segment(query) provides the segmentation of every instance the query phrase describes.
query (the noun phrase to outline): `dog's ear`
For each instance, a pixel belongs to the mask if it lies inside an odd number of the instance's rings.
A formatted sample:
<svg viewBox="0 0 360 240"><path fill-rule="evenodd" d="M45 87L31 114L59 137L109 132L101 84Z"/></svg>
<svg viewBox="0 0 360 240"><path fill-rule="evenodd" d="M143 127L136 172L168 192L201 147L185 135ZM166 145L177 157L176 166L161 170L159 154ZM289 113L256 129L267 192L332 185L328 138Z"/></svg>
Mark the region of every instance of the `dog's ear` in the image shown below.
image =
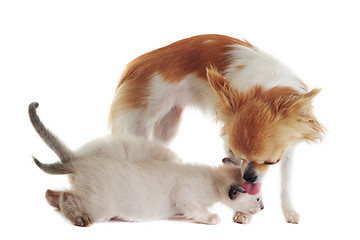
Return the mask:
<svg viewBox="0 0 360 240"><path fill-rule="evenodd" d="M302 134L304 139L311 142L315 142L321 139L326 130L317 120L312 110L312 101L315 96L318 95L321 89L314 89L308 93L302 94L295 94L287 96L281 97L272 103L277 105L278 113L282 115L282 119L293 119L298 123L302 123L302 127L299 128L299 132L303 132Z"/></svg>
<svg viewBox="0 0 360 240"><path fill-rule="evenodd" d="M277 112L285 116L292 114L296 114L300 115L305 116L310 109L311 112L312 104L311 106L312 100L316 95L318 95L321 90L322 89L313 89L313 90L307 93L303 94L292 94L282 95L272 102Z"/></svg>
<svg viewBox="0 0 360 240"><path fill-rule="evenodd" d="M246 193L246 190L244 189L239 185L231 185L230 188L228 195L231 200L235 200L241 192L242 193Z"/></svg>
<svg viewBox="0 0 360 240"><path fill-rule="evenodd" d="M325 134L326 130L322 125L322 124L318 122L313 112L312 99L322 90L320 89L313 89L313 90L303 95L303 98L301 102L300 100L300 110L298 114L300 115L301 119L300 121L304 123L305 125L303 133L303 137L306 141L315 142L322 139L323 135Z"/></svg>
<svg viewBox="0 0 360 240"><path fill-rule="evenodd" d="M228 80L224 78L222 74L214 67L210 66L210 67L206 69L208 81L212 89L215 93L220 104L224 108L229 111L234 111L239 107L239 103L241 102L240 98L239 93L231 84Z"/></svg>

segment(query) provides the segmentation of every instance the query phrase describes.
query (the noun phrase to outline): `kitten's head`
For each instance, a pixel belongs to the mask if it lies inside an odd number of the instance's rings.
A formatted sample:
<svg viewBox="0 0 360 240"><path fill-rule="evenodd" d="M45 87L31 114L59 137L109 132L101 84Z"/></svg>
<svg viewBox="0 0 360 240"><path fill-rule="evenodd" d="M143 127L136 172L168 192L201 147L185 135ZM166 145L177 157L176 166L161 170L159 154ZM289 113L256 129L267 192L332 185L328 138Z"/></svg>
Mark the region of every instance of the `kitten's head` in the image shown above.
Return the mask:
<svg viewBox="0 0 360 240"><path fill-rule="evenodd" d="M261 211L264 207L264 206L261 193L254 195L247 194L244 188L243 188L239 185L234 184L229 187L228 195L228 199L225 204L231 208L233 209L234 213L236 212L240 212L246 214L256 214Z"/></svg>

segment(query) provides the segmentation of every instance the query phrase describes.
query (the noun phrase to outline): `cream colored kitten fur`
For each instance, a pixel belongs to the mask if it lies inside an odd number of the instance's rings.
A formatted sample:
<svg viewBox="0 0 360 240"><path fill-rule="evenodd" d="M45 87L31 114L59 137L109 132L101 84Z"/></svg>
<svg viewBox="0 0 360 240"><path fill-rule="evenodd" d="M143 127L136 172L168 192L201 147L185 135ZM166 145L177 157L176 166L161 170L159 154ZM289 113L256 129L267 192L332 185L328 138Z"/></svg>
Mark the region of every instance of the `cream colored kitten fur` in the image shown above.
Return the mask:
<svg viewBox="0 0 360 240"><path fill-rule="evenodd" d="M206 209L219 201L236 211L246 214L254 214L263 209L261 196L250 196L240 187L244 180L238 167L226 165L214 167L204 165L182 164L177 156L162 144L126 135L112 135L97 139L88 143L77 151L71 151L52 134L42 123L36 113L37 103L32 103L29 107L29 113L32 124L41 137L59 157L61 162L50 164L42 164L34 157L35 163L44 171L51 174L69 174L72 188L68 191L47 191L46 197L50 205L59 208L64 215L74 224L80 226L89 226L91 223L116 218L133 221L145 221L171 218L179 214L196 222L211 224L216 224L220 222L218 215L211 213Z"/></svg>

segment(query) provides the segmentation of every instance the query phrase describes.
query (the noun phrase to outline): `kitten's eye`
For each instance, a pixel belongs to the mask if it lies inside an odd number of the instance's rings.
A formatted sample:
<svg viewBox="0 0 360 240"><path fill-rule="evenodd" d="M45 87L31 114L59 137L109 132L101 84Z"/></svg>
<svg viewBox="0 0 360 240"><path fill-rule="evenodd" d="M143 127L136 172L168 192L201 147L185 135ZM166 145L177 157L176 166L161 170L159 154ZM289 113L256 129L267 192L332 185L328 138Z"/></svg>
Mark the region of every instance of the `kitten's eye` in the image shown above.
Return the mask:
<svg viewBox="0 0 360 240"><path fill-rule="evenodd" d="M231 155L234 155L232 150L229 148L228 150Z"/></svg>

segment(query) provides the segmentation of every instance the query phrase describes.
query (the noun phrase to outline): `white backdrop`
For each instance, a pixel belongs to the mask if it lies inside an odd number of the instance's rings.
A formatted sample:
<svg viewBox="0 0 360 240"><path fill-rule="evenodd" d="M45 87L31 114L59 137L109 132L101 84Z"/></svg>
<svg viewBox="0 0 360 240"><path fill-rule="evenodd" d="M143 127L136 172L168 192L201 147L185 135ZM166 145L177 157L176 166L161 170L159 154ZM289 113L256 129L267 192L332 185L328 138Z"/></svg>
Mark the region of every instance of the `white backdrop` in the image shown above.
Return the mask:
<svg viewBox="0 0 360 240"><path fill-rule="evenodd" d="M0 147L1 159L0 190L0 239L14 238L20 235L42 239L84 238L89 239L109 238L120 239L144 238L169 239L221 238L262 239L298 239L322 237L338 237L359 238L358 228L359 222L359 140L359 67L360 45L358 4L354 1L193 1L14 1L0 1ZM58 160L36 134L28 120L27 107L31 101L40 102L39 114L43 121L70 146L75 148L93 138L107 134L107 115L118 79L127 62L144 53L190 36L208 33L217 33L245 39L280 59L291 68L311 87L321 87L324 91L313 101L318 119L329 129L326 139L320 144L310 145L302 144L296 149L293 176L293 197L296 208L301 215L300 225L291 225L284 222L279 203L279 182L278 165L271 169L263 185L265 209L248 225L232 224L230 211L220 205L215 208L223 219L218 226L212 226L170 221L159 221L143 223L128 223L116 222L95 224L88 229L74 227L45 201L44 193L47 188L55 189L68 186L66 176L52 176L42 173L32 162L31 155L35 155L41 160L50 162ZM187 162L195 162L219 165L224 155L218 127L214 119L204 116L193 109L186 109L179 134L170 147Z"/></svg>

